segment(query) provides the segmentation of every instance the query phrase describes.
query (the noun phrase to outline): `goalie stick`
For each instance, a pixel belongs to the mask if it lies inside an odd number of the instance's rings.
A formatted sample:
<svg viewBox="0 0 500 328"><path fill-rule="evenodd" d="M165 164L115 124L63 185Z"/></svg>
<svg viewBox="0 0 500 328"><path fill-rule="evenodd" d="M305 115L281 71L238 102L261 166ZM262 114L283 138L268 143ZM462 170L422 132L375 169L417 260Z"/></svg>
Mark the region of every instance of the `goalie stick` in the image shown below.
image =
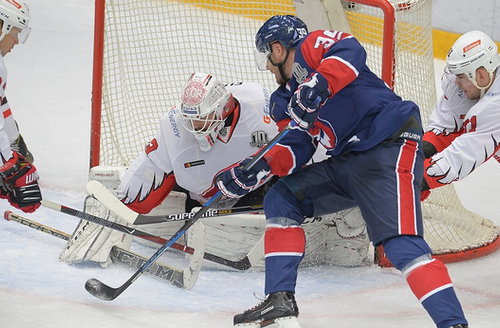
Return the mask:
<svg viewBox="0 0 500 328"><path fill-rule="evenodd" d="M102 226L157 243L162 245L166 243L168 240L158 236L114 222L62 205L46 200L42 200L42 206L73 216L81 218ZM239 261L235 261L224 258L217 255L205 252L203 254L203 258L209 261L239 270L247 270L257 263L259 259L255 259L258 253L255 253L258 249L256 245L249 254ZM195 248L176 243L174 243L169 247L191 254L195 253Z"/></svg>
<svg viewBox="0 0 500 328"><path fill-rule="evenodd" d="M213 204L218 202L222 198L222 194L219 190L194 216L194 217L185 222L183 226L162 246L151 256L149 260L126 281L121 286L114 288L105 284L99 280L94 278L88 280L85 285L87 291L94 296L102 300L111 301L115 299L120 295L147 270L147 268L155 262L167 249L167 248L179 238L207 212ZM263 147L247 165L243 168L243 172L245 172L252 167L273 147L296 125L293 120L289 124L271 140L267 145Z"/></svg>
<svg viewBox="0 0 500 328"><path fill-rule="evenodd" d="M193 218L196 212L190 212L175 214L171 214L163 216L151 216L140 214L132 210L123 203L107 188L95 179L88 182L86 187L88 194L94 198L107 208L131 224L138 225L168 222L175 222L188 220ZM202 218L245 213L257 213L263 210L263 205L249 205L239 207L224 209L208 209L202 216Z"/></svg>
<svg viewBox="0 0 500 328"><path fill-rule="evenodd" d="M167 282L181 288L189 289L193 287L201 268L201 262L199 258L192 257L191 261L194 265L188 265L186 269L182 270L174 268L158 262L153 266L150 267L146 274L158 280ZM4 211L4 219L8 221L13 221L33 229L49 234L62 240L67 241L72 237L67 233L54 228L28 219L18 215L10 211ZM141 267L148 259L144 257L128 250L113 246L110 253L110 257L113 264L120 265L135 270Z"/></svg>

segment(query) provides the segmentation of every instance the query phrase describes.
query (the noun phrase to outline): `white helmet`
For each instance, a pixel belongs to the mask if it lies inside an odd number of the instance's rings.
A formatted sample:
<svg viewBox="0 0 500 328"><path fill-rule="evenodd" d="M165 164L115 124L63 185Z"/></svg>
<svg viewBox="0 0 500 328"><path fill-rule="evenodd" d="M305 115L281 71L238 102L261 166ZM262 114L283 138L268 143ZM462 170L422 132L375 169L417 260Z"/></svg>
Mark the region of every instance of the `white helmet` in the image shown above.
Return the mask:
<svg viewBox="0 0 500 328"><path fill-rule="evenodd" d="M500 64L500 55L498 52L498 48L494 41L486 34L481 31L475 30L463 34L454 44L448 53L446 58L447 68L453 75L465 74L474 85L480 89L485 89L490 86L480 88L482 87L477 86L476 77L476 70L481 67L484 67L490 74L490 80L492 81L493 72Z"/></svg>
<svg viewBox="0 0 500 328"><path fill-rule="evenodd" d="M20 29L21 31L18 36L19 42L24 43L28 37L30 30L28 26L29 20L29 9L25 3L12 0L0 0L0 19L3 23L0 36L0 40L4 38L12 29L14 27Z"/></svg>
<svg viewBox="0 0 500 328"><path fill-rule="evenodd" d="M184 87L182 94L182 102L180 109L183 126L197 138L201 151L207 151L211 149L224 122L224 119L230 114L229 101L232 95L226 89L224 85L211 75L202 73L193 73Z"/></svg>

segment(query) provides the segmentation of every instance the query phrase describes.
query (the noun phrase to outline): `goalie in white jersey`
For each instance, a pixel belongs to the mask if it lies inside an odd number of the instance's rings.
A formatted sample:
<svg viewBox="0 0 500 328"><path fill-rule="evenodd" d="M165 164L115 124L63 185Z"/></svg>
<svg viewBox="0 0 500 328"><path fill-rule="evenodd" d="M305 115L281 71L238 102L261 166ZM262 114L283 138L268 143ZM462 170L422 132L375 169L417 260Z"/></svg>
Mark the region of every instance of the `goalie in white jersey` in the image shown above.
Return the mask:
<svg viewBox="0 0 500 328"><path fill-rule="evenodd" d="M214 179L222 170L243 158L254 154L278 133L278 128L269 115L269 92L259 84L248 82L235 83L225 86L212 75L201 73L193 73L183 89L180 104L170 110L162 117L157 134L146 146L144 151L132 163L115 186L107 186L116 189L116 196L132 210L142 214L162 215L186 212L208 200L218 191ZM310 219L311 224L305 226L308 234L309 257L311 261L347 265L362 265L367 261L368 243L365 227L359 210L355 209L327 217ZM202 219L205 230L205 251L230 260L237 260L246 255L264 235L265 217L257 215L243 215L227 217ZM108 264L110 247L117 245L123 248L130 247L131 237L82 221L59 258L64 262L72 263L88 260ZM213 206L219 208L248 205L261 205L264 194L272 182L265 180L246 196L240 199L223 199ZM141 224L140 229L169 238L177 231L182 223ZM327 243L333 249L327 260L317 258L327 253L324 249ZM110 218L109 214L90 208L96 214ZM86 210L93 206L94 199L87 199ZM94 174L91 179L110 174Z"/></svg>
<svg viewBox="0 0 500 328"><path fill-rule="evenodd" d="M476 168L492 157L499 160L500 138L500 81L499 75L500 57L497 46L489 36L480 31L471 31L461 36L454 44L447 55L445 73L442 78L443 95L435 107L430 117L424 138L425 172L424 191L442 186L467 177ZM428 191L421 193L424 199L429 195Z"/></svg>

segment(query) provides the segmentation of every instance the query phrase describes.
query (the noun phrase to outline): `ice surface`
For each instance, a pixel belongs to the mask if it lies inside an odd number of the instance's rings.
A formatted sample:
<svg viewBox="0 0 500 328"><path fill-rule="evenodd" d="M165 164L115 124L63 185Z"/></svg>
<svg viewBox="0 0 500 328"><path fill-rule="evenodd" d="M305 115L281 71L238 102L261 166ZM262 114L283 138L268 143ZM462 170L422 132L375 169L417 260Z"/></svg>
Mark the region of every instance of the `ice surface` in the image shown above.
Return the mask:
<svg viewBox="0 0 500 328"><path fill-rule="evenodd" d="M0 327L121 327L231 327L233 315L260 302L251 294L263 292L263 273L220 271L203 269L193 290L183 290L144 276L139 279L113 302L97 300L85 291L84 284L89 278L96 278L115 287L126 281L134 272L115 266L104 269L91 265L66 265L58 262L58 256L66 242L15 223L0 220ZM88 171L92 57L93 1L87 0L30 0L32 34L26 44L17 46L5 59L9 71L7 94L14 113L39 168L43 198L82 210ZM394 270L372 266L359 268L317 267L300 269L297 298L301 314L299 320L303 328L358 327L432 327L433 323L410 291L400 274ZM500 251L484 258L447 265L472 327L494 328L500 326ZM455 184L465 207L499 224L500 166L492 159L464 181ZM75 229L78 219L43 208L26 217L70 233ZM443 62L436 61L437 81L443 69ZM5 201L0 201L0 212L12 210ZM168 265L168 255L161 260Z"/></svg>

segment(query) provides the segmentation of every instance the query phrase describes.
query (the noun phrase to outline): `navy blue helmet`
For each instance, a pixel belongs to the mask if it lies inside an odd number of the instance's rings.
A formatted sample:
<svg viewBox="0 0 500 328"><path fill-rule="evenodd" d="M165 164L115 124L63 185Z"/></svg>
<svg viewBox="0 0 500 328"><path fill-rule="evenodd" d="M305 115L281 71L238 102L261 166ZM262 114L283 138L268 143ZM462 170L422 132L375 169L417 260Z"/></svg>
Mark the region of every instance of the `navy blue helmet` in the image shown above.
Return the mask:
<svg viewBox="0 0 500 328"><path fill-rule="evenodd" d="M260 52L264 52L269 51L269 44L270 44L276 41L280 42L286 49L295 48L298 44L308 33L307 27L305 23L297 17L292 15L275 15L268 19L257 32L255 39L256 48Z"/></svg>
<svg viewBox="0 0 500 328"><path fill-rule="evenodd" d="M275 15L268 19L261 27L258 31L255 38L256 49L254 53L256 64L260 70L266 70L266 64L271 52L271 44L277 42L287 49L287 58L288 56L288 50L297 46L301 40L307 36L308 32L306 24L296 16L290 15ZM281 71L283 63L275 63L271 62L273 65L281 67Z"/></svg>

